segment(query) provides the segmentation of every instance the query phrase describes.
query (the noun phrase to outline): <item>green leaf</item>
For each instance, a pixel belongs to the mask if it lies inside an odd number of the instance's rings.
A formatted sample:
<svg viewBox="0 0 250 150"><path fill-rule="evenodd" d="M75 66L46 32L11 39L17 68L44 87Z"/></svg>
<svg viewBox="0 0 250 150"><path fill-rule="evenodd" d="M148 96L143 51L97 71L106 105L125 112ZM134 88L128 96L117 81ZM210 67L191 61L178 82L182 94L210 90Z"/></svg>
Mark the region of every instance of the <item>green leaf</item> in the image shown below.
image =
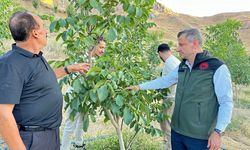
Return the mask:
<svg viewBox="0 0 250 150"><path fill-rule="evenodd" d="M97 9L101 14L103 11L102 7L101 7L99 2L95 0L90 0L90 4L93 8Z"/></svg>
<svg viewBox="0 0 250 150"><path fill-rule="evenodd" d="M90 5L94 8L98 8L99 6L98 7L98 2L95 0L90 0Z"/></svg>
<svg viewBox="0 0 250 150"><path fill-rule="evenodd" d="M128 125L130 124L134 117L129 108L127 107L126 106L123 113L124 123Z"/></svg>
<svg viewBox="0 0 250 150"><path fill-rule="evenodd" d="M74 42L76 47L76 48L80 48L80 40L78 39Z"/></svg>
<svg viewBox="0 0 250 150"><path fill-rule="evenodd" d="M97 18L95 17L91 17L89 20L89 24L91 25L95 25L97 21Z"/></svg>
<svg viewBox="0 0 250 150"><path fill-rule="evenodd" d="M114 104L112 104L111 107L112 113L116 114L120 114L121 112L120 111L120 107L118 105Z"/></svg>
<svg viewBox="0 0 250 150"><path fill-rule="evenodd" d="M119 95L114 99L116 100L116 104L121 107L123 104L123 98L124 100L123 96Z"/></svg>
<svg viewBox="0 0 250 150"><path fill-rule="evenodd" d="M85 3L87 1L85 0L80 0L79 3L81 5Z"/></svg>
<svg viewBox="0 0 250 150"><path fill-rule="evenodd" d="M105 100L108 96L109 95L107 85L104 85L100 87L97 91L98 97L101 102Z"/></svg>
<svg viewBox="0 0 250 150"><path fill-rule="evenodd" d="M127 10L129 6L129 3L124 3L123 6L123 10Z"/></svg>
<svg viewBox="0 0 250 150"><path fill-rule="evenodd" d="M162 136L163 134L162 130L156 129L155 128L156 134L156 136Z"/></svg>
<svg viewBox="0 0 250 150"><path fill-rule="evenodd" d="M133 5L130 5L128 9L128 13L131 14L133 14L135 11L135 9Z"/></svg>
<svg viewBox="0 0 250 150"><path fill-rule="evenodd" d="M118 87L115 81L113 79L112 81L112 85L114 89L117 89Z"/></svg>
<svg viewBox="0 0 250 150"><path fill-rule="evenodd" d="M145 131L147 134L150 134L151 132L150 128L146 128Z"/></svg>
<svg viewBox="0 0 250 150"><path fill-rule="evenodd" d="M135 129L136 132L139 132L140 128L141 127L137 124L136 124L134 129Z"/></svg>
<svg viewBox="0 0 250 150"><path fill-rule="evenodd" d="M70 113L69 119L72 121L74 121L75 116L77 112L78 111L72 110Z"/></svg>
<svg viewBox="0 0 250 150"><path fill-rule="evenodd" d="M91 114L90 113L90 117L92 121L92 122L96 122L96 118L95 115Z"/></svg>
<svg viewBox="0 0 250 150"><path fill-rule="evenodd" d="M112 77L112 75L108 74L107 79L109 79L109 81Z"/></svg>
<svg viewBox="0 0 250 150"><path fill-rule="evenodd" d="M135 125L136 121L135 120L130 123L130 128L133 128Z"/></svg>
<svg viewBox="0 0 250 150"><path fill-rule="evenodd" d="M94 40L91 36L84 38L83 41L86 45L92 46L93 45L95 41Z"/></svg>
<svg viewBox="0 0 250 150"><path fill-rule="evenodd" d="M89 126L89 116L88 115L84 115L83 122L83 129L86 133Z"/></svg>
<svg viewBox="0 0 250 150"><path fill-rule="evenodd" d="M100 80L102 81L98 81L94 87L95 90L99 88L101 86L105 84L106 80Z"/></svg>
<svg viewBox="0 0 250 150"><path fill-rule="evenodd" d="M115 40L117 36L117 30L115 28L111 28L108 32L108 40L112 41L111 42Z"/></svg>
<svg viewBox="0 0 250 150"><path fill-rule="evenodd" d="M60 24L58 22L55 27L55 32L58 32L60 28Z"/></svg>
<svg viewBox="0 0 250 150"><path fill-rule="evenodd" d="M50 27L49 28L51 33L55 31L55 28L58 22L57 21L53 21L50 25Z"/></svg>
<svg viewBox="0 0 250 150"><path fill-rule="evenodd" d="M91 73L93 72L98 73L102 71L102 69L98 67L94 66L95 67L91 67L87 74L87 76Z"/></svg>
<svg viewBox="0 0 250 150"><path fill-rule="evenodd" d="M109 121L109 118L106 116L105 115L104 122L105 123Z"/></svg>
<svg viewBox="0 0 250 150"><path fill-rule="evenodd" d="M75 23L73 18L71 17L67 17L66 21L71 25L74 26Z"/></svg>
<svg viewBox="0 0 250 150"><path fill-rule="evenodd" d="M124 73L121 71L119 71L118 76L119 79L122 79L124 77Z"/></svg>
<svg viewBox="0 0 250 150"><path fill-rule="evenodd" d="M68 103L69 103L69 97L68 96L64 96L64 101Z"/></svg>
<svg viewBox="0 0 250 150"><path fill-rule="evenodd" d="M129 25L130 21L131 20L129 16L126 16L125 19L125 24L128 25Z"/></svg>
<svg viewBox="0 0 250 150"><path fill-rule="evenodd" d="M69 32L65 31L64 31L62 35L62 38L65 42L67 39L67 33Z"/></svg>
<svg viewBox="0 0 250 150"><path fill-rule="evenodd" d="M94 102L96 102L98 99L97 94L92 90L91 89L89 93L90 99Z"/></svg>
<svg viewBox="0 0 250 150"><path fill-rule="evenodd" d="M125 17L123 16L117 16L117 22L120 22L118 23L123 24L125 20Z"/></svg>
<svg viewBox="0 0 250 150"><path fill-rule="evenodd" d="M77 111L80 104L79 100L80 99L77 98L73 99L71 107L72 109Z"/></svg>
<svg viewBox="0 0 250 150"><path fill-rule="evenodd" d="M58 41L60 37L61 37L63 33L61 33L57 35L56 40L57 41Z"/></svg>
<svg viewBox="0 0 250 150"><path fill-rule="evenodd" d="M107 85L110 91L110 95L113 97L115 94L115 93L114 89L110 83L107 83Z"/></svg>
<svg viewBox="0 0 250 150"><path fill-rule="evenodd" d="M63 19L61 19L60 18L59 23L61 27L65 27L66 23L67 22Z"/></svg>
<svg viewBox="0 0 250 150"><path fill-rule="evenodd" d="M156 129L151 128L151 135L154 136L156 135Z"/></svg>
<svg viewBox="0 0 250 150"><path fill-rule="evenodd" d="M80 93L81 89L82 89L82 85L80 80L79 79L75 79L73 82L73 88L76 93Z"/></svg>
<svg viewBox="0 0 250 150"><path fill-rule="evenodd" d="M51 15L44 15L40 16L42 20L49 20L50 22L54 21L55 17Z"/></svg>
<svg viewBox="0 0 250 150"><path fill-rule="evenodd" d="M137 17L141 17L143 13L141 8L137 7L136 10L136 15Z"/></svg>

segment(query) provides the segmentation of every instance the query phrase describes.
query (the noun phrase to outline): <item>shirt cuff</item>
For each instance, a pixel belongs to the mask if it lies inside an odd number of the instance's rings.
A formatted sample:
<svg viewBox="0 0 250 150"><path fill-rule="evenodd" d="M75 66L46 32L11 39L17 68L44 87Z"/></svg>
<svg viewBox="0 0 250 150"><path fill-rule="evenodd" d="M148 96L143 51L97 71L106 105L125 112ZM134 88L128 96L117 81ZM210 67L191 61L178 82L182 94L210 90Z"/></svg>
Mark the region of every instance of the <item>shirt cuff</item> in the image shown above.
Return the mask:
<svg viewBox="0 0 250 150"><path fill-rule="evenodd" d="M223 124L218 124L218 122L215 128L221 131L222 132L224 132L226 128L227 125Z"/></svg>
<svg viewBox="0 0 250 150"><path fill-rule="evenodd" d="M137 85L140 87L140 90L144 90L144 88L142 84Z"/></svg>

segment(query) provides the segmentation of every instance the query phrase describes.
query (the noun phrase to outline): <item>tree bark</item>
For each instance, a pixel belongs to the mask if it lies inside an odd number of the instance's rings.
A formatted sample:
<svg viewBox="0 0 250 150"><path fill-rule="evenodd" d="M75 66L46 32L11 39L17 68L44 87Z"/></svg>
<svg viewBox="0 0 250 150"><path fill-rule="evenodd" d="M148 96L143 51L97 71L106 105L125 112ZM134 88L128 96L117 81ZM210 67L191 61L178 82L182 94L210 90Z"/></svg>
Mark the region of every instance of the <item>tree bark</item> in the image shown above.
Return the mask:
<svg viewBox="0 0 250 150"><path fill-rule="evenodd" d="M124 140L123 139L121 127L121 120L120 122L121 118L118 116L116 116L116 117L112 114L110 110L105 109L106 112L113 126L115 127L116 131L119 141L120 150L125 150Z"/></svg>

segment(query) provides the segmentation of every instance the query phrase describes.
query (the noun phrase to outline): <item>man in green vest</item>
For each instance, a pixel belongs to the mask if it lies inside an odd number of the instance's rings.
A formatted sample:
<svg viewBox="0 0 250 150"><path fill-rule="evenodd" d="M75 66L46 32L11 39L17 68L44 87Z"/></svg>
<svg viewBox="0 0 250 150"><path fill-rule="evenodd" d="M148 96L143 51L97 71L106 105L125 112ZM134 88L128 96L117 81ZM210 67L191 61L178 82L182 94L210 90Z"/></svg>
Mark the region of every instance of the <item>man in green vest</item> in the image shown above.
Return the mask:
<svg viewBox="0 0 250 150"><path fill-rule="evenodd" d="M183 60L177 68L167 75L152 81L147 82L143 84L128 87L127 89L137 90L160 89L167 88L172 85L177 84L177 88L175 100L175 106L171 122L171 144L173 150L204 150L208 149L212 150L216 150L220 149L221 143L221 135L222 133L230 122L232 114L233 106L231 75L226 65L218 59L213 57L206 51L202 51L202 38L200 30L193 28L180 31L177 36L178 40L178 44L177 51Z"/></svg>

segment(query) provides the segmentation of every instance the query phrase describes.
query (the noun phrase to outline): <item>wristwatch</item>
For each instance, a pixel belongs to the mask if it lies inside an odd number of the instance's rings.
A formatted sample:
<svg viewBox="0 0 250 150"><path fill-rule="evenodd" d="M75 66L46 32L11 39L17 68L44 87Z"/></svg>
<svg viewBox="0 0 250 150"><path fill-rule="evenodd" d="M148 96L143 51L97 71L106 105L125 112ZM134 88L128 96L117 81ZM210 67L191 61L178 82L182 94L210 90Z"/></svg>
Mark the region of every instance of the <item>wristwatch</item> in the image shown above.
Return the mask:
<svg viewBox="0 0 250 150"><path fill-rule="evenodd" d="M221 137L222 135L222 131L218 129L215 128L214 131L220 135Z"/></svg>
<svg viewBox="0 0 250 150"><path fill-rule="evenodd" d="M71 74L70 73L68 69L66 65L64 68L64 70L67 74Z"/></svg>

